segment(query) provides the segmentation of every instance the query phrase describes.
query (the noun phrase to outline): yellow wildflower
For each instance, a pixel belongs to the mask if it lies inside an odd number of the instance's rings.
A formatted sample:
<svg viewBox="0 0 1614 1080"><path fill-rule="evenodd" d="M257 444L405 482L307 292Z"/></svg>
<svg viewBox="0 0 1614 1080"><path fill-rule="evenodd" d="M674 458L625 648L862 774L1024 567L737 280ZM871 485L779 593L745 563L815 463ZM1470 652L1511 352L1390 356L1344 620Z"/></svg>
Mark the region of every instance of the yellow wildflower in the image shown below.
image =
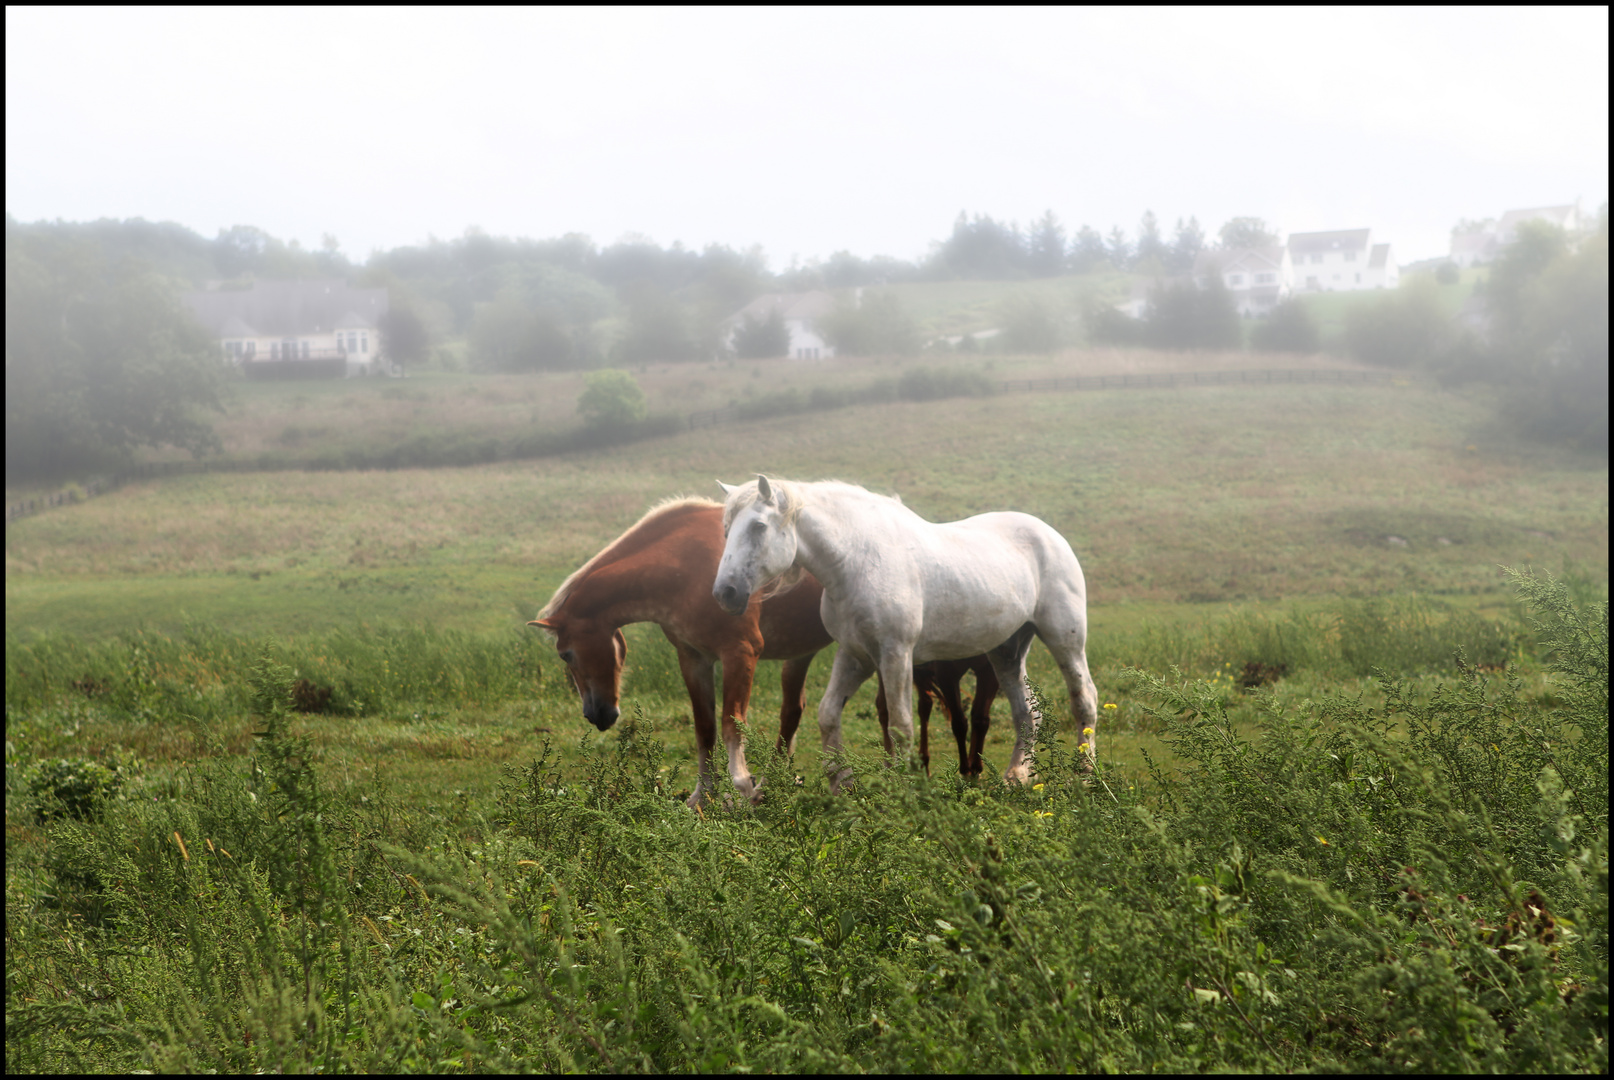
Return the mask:
<svg viewBox="0 0 1614 1080"><path fill-rule="evenodd" d="M1106 709L1115 709L1119 707L1115 704L1111 703L1106 703L1103 707Z"/></svg>

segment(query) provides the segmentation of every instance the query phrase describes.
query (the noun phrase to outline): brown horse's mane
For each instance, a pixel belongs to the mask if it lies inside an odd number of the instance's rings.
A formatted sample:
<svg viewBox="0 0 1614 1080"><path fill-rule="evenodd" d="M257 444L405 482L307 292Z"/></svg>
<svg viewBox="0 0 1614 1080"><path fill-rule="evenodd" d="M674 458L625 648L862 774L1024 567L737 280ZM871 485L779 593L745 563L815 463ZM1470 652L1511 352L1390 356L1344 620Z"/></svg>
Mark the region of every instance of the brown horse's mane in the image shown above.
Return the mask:
<svg viewBox="0 0 1614 1080"><path fill-rule="evenodd" d="M710 499L694 496L676 496L665 499L651 507L640 519L565 579L548 602L537 615L537 620L547 619L567 600L575 585L598 567L615 559L621 548L639 532L653 522L667 515L693 507L709 508L723 505Z"/></svg>

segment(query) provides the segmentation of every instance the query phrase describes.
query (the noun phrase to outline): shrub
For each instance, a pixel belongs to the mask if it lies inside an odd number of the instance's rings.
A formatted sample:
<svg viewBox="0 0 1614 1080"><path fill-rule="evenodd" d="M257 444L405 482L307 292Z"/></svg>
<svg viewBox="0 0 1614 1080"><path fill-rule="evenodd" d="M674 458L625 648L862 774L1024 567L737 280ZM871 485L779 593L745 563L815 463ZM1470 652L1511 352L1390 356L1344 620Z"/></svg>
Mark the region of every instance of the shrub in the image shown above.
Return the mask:
<svg viewBox="0 0 1614 1080"><path fill-rule="evenodd" d="M1251 329L1251 346L1258 351L1274 352L1315 353L1320 347L1320 330L1305 302L1298 298L1290 298L1275 306L1264 320Z"/></svg>
<svg viewBox="0 0 1614 1080"><path fill-rule="evenodd" d="M1007 306L1002 317L1004 347L1013 352L1045 353L1055 351L1062 343L1063 334L1057 318L1046 304L1034 298L1022 297Z"/></svg>
<svg viewBox="0 0 1614 1080"><path fill-rule="evenodd" d="M1439 362L1454 341L1454 331L1440 301L1435 286L1425 278L1412 280L1398 290L1376 296L1346 311L1344 341L1350 355L1361 362L1399 369L1430 366Z"/></svg>
<svg viewBox="0 0 1614 1080"><path fill-rule="evenodd" d="M919 402L966 396L983 396L993 394L996 388L991 380L982 372L970 370L935 370L925 367L914 367L903 372L897 383L897 395L901 400Z"/></svg>
<svg viewBox="0 0 1614 1080"><path fill-rule="evenodd" d="M743 359L762 359L786 356L789 350L790 337L781 312L776 309L763 319L756 319L748 314L734 332L733 347L736 357Z"/></svg>
<svg viewBox="0 0 1614 1080"><path fill-rule="evenodd" d="M36 765L28 782L30 793L38 802L36 815L40 824L64 817L83 820L99 816L104 803L118 791L124 780L124 771L118 767L110 767L84 757L56 759Z"/></svg>
<svg viewBox="0 0 1614 1080"><path fill-rule="evenodd" d="M822 322L823 333L840 354L857 356L912 355L918 352L920 343L917 326L894 294L883 290L867 290L861 300L843 300Z"/></svg>
<svg viewBox="0 0 1614 1080"><path fill-rule="evenodd" d="M645 395L630 373L616 369L604 369L589 374L585 381L585 389L579 399L578 410L590 427L611 427L638 422L648 414Z"/></svg>

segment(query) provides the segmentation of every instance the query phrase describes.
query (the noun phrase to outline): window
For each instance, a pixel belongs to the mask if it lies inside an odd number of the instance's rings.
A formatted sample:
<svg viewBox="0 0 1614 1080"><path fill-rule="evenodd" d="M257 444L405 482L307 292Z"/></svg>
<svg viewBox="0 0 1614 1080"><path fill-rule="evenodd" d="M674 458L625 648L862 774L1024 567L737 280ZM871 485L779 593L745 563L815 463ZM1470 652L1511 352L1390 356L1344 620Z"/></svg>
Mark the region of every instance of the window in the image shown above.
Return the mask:
<svg viewBox="0 0 1614 1080"><path fill-rule="evenodd" d="M369 352L368 345L368 338L367 334L362 334L360 341L360 352L366 354Z"/></svg>
<svg viewBox="0 0 1614 1080"><path fill-rule="evenodd" d="M346 351L350 353L357 353L357 334L353 332L348 332L346 336Z"/></svg>
<svg viewBox="0 0 1614 1080"><path fill-rule="evenodd" d="M1310 260L1313 264L1321 264L1323 261L1323 255L1320 253L1315 253L1311 255Z"/></svg>
<svg viewBox="0 0 1614 1080"><path fill-rule="evenodd" d="M1258 273L1255 277L1255 283L1259 285L1268 285L1276 282L1276 274L1271 272Z"/></svg>
<svg viewBox="0 0 1614 1080"><path fill-rule="evenodd" d="M1344 253L1344 261L1356 261L1357 252L1353 251L1348 251Z"/></svg>
<svg viewBox="0 0 1614 1080"><path fill-rule="evenodd" d="M304 339L301 343L301 356L304 360L310 358L310 342Z"/></svg>
<svg viewBox="0 0 1614 1080"><path fill-rule="evenodd" d="M271 342L271 352L270 356L273 361L279 359L279 345L275 342Z"/></svg>
<svg viewBox="0 0 1614 1080"><path fill-rule="evenodd" d="M1358 271L1354 276L1356 285L1361 283L1361 275Z"/></svg>
<svg viewBox="0 0 1614 1080"><path fill-rule="evenodd" d="M1235 287L1242 286L1243 282L1243 274L1230 274L1227 279L1229 287Z"/></svg>
<svg viewBox="0 0 1614 1080"><path fill-rule="evenodd" d="M251 359L255 357L256 345L256 341L249 341L245 343L245 356L247 359Z"/></svg>

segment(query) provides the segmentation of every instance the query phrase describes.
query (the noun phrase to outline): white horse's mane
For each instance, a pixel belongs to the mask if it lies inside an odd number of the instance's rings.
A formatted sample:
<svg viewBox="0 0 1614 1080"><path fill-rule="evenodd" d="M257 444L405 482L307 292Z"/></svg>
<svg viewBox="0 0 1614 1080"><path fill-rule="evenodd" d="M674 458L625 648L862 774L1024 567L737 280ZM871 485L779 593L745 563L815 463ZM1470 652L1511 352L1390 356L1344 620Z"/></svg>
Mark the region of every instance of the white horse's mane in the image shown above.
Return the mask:
<svg viewBox="0 0 1614 1080"><path fill-rule="evenodd" d="M692 506L720 506L713 499L697 496L674 496L661 500L646 511L641 518L598 552L564 580L545 606L539 611L535 621L548 618L566 601L576 583L614 552L625 538L655 518L682 508Z"/></svg>
<svg viewBox="0 0 1614 1080"><path fill-rule="evenodd" d="M840 489L846 493L875 499L888 500L902 506L901 497L881 495L859 485L838 480L804 481L777 480L770 478L769 483L785 524L793 524L803 508L805 501L803 487ZM757 480L737 486L725 503L723 523L726 532L736 515L759 499Z"/></svg>

